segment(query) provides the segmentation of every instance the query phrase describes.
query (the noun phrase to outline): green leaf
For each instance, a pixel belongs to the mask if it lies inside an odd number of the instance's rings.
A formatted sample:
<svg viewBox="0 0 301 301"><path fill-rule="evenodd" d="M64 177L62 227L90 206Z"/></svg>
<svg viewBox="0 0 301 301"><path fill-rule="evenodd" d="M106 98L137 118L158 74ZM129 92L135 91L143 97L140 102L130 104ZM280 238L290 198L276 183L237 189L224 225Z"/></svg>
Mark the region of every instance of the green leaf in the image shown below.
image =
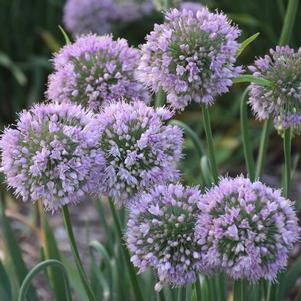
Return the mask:
<svg viewBox="0 0 301 301"><path fill-rule="evenodd" d="M28 271L24 262L20 248L15 237L9 221L5 214L4 199L2 195L2 200L0 207L0 212L2 224L2 228L3 234L5 241L6 246L11 258L15 273L17 278L20 285L26 276ZM28 300L33 301L39 301L35 290L33 286L29 286Z"/></svg>
<svg viewBox="0 0 301 301"><path fill-rule="evenodd" d="M112 266L112 262L110 257L106 249L102 244L97 241L93 240L95 241L90 242L89 246L90 248L91 260L95 262L95 258L93 254L93 250L98 252L101 256L101 258L104 264L104 271L106 271L106 277L103 276L103 274L98 267L98 265L93 265L93 271L95 275L98 279L102 286L103 290L103 294L104 299L109 300L110 295L112 299L112 297L114 293L113 290L113 279Z"/></svg>
<svg viewBox="0 0 301 301"><path fill-rule="evenodd" d="M66 45L67 44L71 44L71 41L69 37L63 28L64 27L61 27L60 25L58 26L64 37Z"/></svg>
<svg viewBox="0 0 301 301"><path fill-rule="evenodd" d="M81 301L88 301L88 299L85 290L83 286L78 272L73 262L72 262L68 259L66 257L62 256L62 261L64 265L67 270L69 277L69 279L71 286L74 290Z"/></svg>
<svg viewBox="0 0 301 301"><path fill-rule="evenodd" d="M252 15L243 13L237 13L235 14L228 14L228 15L232 21L233 20L236 23L250 27L256 27L260 26L260 22L255 18Z"/></svg>
<svg viewBox="0 0 301 301"><path fill-rule="evenodd" d="M205 153L204 148L200 139L196 133L185 123L181 121L177 120L171 120L169 123L173 125L177 126L183 129L184 133L190 138L194 145L196 150L198 153L199 157L200 157Z"/></svg>
<svg viewBox="0 0 301 301"><path fill-rule="evenodd" d="M21 285L18 301L25 301L29 289L32 281L38 273L50 267L52 267L59 268L62 273L64 277L65 292L66 298L64 299L68 301L72 301L72 300L70 292L69 282L66 268L64 266L60 261L51 259L42 262L36 265L28 274Z"/></svg>
<svg viewBox="0 0 301 301"><path fill-rule="evenodd" d="M91 250L96 250L101 256L104 262L107 269L110 270L111 268L111 260L109 255L107 251L104 246L100 243L97 241L95 240L90 242L89 246Z"/></svg>
<svg viewBox="0 0 301 301"><path fill-rule="evenodd" d="M21 69L12 61L8 55L2 52L0 52L0 66L2 66L8 69L12 74L15 78L18 83L22 86L23 86L27 83L27 79L25 75Z"/></svg>
<svg viewBox="0 0 301 301"><path fill-rule="evenodd" d="M247 75L241 75L233 79L233 83L247 83L245 82L254 83L263 86L269 87L273 87L273 83L263 78L259 78L249 74L245 74Z"/></svg>
<svg viewBox="0 0 301 301"><path fill-rule="evenodd" d="M12 300L12 296L11 285L8 275L1 261L0 262L0 300L3 301L10 301Z"/></svg>
<svg viewBox="0 0 301 301"><path fill-rule="evenodd" d="M100 198L96 200L96 207L99 219L99 221L104 230L104 233L106 233L106 246L109 253L111 254L113 253L114 245L114 239L113 230L107 222L106 217L105 207L103 205L102 198L101 200Z"/></svg>
<svg viewBox="0 0 301 301"><path fill-rule="evenodd" d="M281 281L279 284L279 300L283 300L286 298L288 294L295 284L297 280L300 276L301 272L301 256L299 256L299 257L292 265L289 270L285 273L283 277L281 277Z"/></svg>
<svg viewBox="0 0 301 301"><path fill-rule="evenodd" d="M47 217L43 211L41 204L39 204L39 210L42 224L43 238L43 242L45 247L44 250L45 259L55 259L61 262L61 258L53 232L47 220ZM62 273L57 269L49 269L47 270L51 285L53 289L56 299L61 301L66 301L65 287Z"/></svg>
<svg viewBox="0 0 301 301"><path fill-rule="evenodd" d="M55 38L49 31L45 30L41 30L40 33L41 37L45 43L52 52L57 52L61 47L59 43ZM63 30L60 27L61 31ZM64 34L65 40L66 38Z"/></svg>
<svg viewBox="0 0 301 301"><path fill-rule="evenodd" d="M237 52L236 56L239 57L246 48L256 39L257 39L257 38L260 34L258 31L257 33L251 36L242 42Z"/></svg>
<svg viewBox="0 0 301 301"><path fill-rule="evenodd" d="M206 157L205 155L201 157L200 164L201 169L204 176L204 178L206 186L210 186L212 182L211 171L210 173L209 162L207 156Z"/></svg>

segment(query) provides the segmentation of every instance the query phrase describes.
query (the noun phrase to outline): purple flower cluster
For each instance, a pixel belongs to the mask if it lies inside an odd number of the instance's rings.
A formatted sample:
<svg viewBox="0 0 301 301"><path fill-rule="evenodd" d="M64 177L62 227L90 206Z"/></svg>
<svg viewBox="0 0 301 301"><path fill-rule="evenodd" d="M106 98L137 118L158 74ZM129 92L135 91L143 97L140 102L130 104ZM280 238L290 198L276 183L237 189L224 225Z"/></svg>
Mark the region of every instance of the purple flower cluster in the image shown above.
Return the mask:
<svg viewBox="0 0 301 301"><path fill-rule="evenodd" d="M138 69L139 79L156 92L161 88L167 93L167 101L174 107L178 109L183 109L187 104L193 100L198 103L202 103L211 104L217 95L227 92L232 83L232 79L242 72L242 68L233 66L236 60L236 53L240 44L235 40L239 37L240 32L236 27L232 26L225 15L218 13L211 13L204 7L196 12L192 10L180 10L174 9L166 12L164 24L158 25L156 24L153 31L147 36L147 42L142 47L142 57Z"/></svg>
<svg viewBox="0 0 301 301"><path fill-rule="evenodd" d="M62 205L79 202L86 194L97 191L100 179L104 166L104 159L101 152L96 146L96 141L91 140L86 128L93 118L92 114L73 104L53 104L35 105L31 110L22 112L15 128L6 129L0 140L1 160L2 170L5 174L9 186L15 189L16 195L20 195L24 201L33 201L42 200L46 209L54 211Z"/></svg>
<svg viewBox="0 0 301 301"><path fill-rule="evenodd" d="M95 121L91 123L90 130L92 136L94 132L98 136L99 146L103 151L106 162L105 178L102 187L105 193L114 198L116 204L122 205L136 198L138 194L156 185L179 179L179 173L176 168L176 163L181 158L182 136L182 130L176 126L166 125L163 123L172 116L171 112L163 108L154 109L147 106L142 101L135 101L131 105L122 101L114 103L104 108Z"/></svg>
<svg viewBox="0 0 301 301"><path fill-rule="evenodd" d="M153 5L151 0L68 0L64 8L64 23L67 29L75 36L92 33L103 35L101 34L111 33L113 24L119 22L125 22L125 23L134 21L142 17L142 16L150 14L153 10Z"/></svg>
<svg viewBox="0 0 301 301"><path fill-rule="evenodd" d="M126 39L113 40L111 36L105 36L88 35L78 38L74 44L66 45L53 59L55 72L49 76L49 82L48 89L46 93L48 98L57 102L76 102L95 111L99 111L102 105L107 104L122 97L129 100L137 98L149 101L149 94L140 82L136 81L135 72L140 56L139 51L128 46Z"/></svg>
<svg viewBox="0 0 301 301"><path fill-rule="evenodd" d="M269 80L274 85L271 87L266 87L260 86L254 83L251 84L250 97L249 102L254 112L259 119L266 119L271 116L274 120L274 124L277 130L281 132L285 129L292 128L294 133L299 133L301 130L301 48L296 52L287 46L277 46L275 50L271 48L269 55L259 58L255 61L254 66L250 66L249 68L253 73L253 75Z"/></svg>
<svg viewBox="0 0 301 301"><path fill-rule="evenodd" d="M74 36L91 33L99 34L103 34L111 32L112 28L112 23L118 19L119 15L118 11L117 11L115 2L112 0L68 0L65 5L64 10L64 15L63 19L66 27Z"/></svg>
<svg viewBox="0 0 301 301"><path fill-rule="evenodd" d="M179 6L179 10L188 10L193 11L196 15L197 11L198 11L204 8L204 4L203 6L201 3L186 1L188 2L181 2Z"/></svg>
<svg viewBox="0 0 301 301"><path fill-rule="evenodd" d="M159 277L159 283L156 284L155 289L160 290L163 284L167 282L173 285L183 285L189 282L195 281L197 273L201 266L200 257L201 248L196 242L194 234L194 229L198 214L198 210L197 205L201 198L200 191L196 188L184 187L179 184L172 184L168 185L160 185L141 197L140 201L132 206L130 213L126 235L126 240L129 248L133 255L131 259L134 265L138 267L141 273L150 266L157 270Z"/></svg>
<svg viewBox="0 0 301 301"><path fill-rule="evenodd" d="M119 12L119 18L122 22L129 23L137 20L143 18L143 17L152 13L154 8L152 0L116 0L117 6L117 8Z"/></svg>
<svg viewBox="0 0 301 301"><path fill-rule="evenodd" d="M286 265L289 251L300 236L296 216L292 208L292 203L281 196L281 192L268 187L260 182L251 182L248 178L238 177L233 179L229 178L223 178L218 185L209 190L201 199L198 204L200 211L195 231L195 235L201 250L201 260L207 269L219 269L235 279L245 278L251 281L255 281L261 278L274 280L278 271Z"/></svg>

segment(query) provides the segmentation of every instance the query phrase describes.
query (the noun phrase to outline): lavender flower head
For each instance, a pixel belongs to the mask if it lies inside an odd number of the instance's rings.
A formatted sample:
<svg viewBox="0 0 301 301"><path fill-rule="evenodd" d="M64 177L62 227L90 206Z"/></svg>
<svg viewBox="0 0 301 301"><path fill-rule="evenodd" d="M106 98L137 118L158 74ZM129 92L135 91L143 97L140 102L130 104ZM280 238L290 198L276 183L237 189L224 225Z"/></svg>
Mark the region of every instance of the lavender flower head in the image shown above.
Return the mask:
<svg viewBox="0 0 301 301"><path fill-rule="evenodd" d="M153 186L178 179L179 173L176 168L177 161L181 158L182 136L182 131L178 127L164 124L166 120L172 116L171 112L163 108L156 109L146 106L142 101L136 101L131 104L126 103L122 101L107 106L98 116L96 121L91 125L91 136L94 132L98 137L100 148L103 150L106 161L106 173L104 182L102 184L104 193L114 198L116 204L119 205L133 201L141 192Z"/></svg>
<svg viewBox="0 0 301 301"><path fill-rule="evenodd" d="M154 30L147 37L147 42L142 47L143 54L138 69L139 79L156 92L161 88L167 93L167 101L174 107L178 109L183 109L187 104L193 100L198 103L211 104L217 95L227 92L232 83L232 79L242 72L241 67L233 67L236 60L236 55L239 45L236 40L239 36L240 32L236 27L232 26L225 15L218 13L211 13L204 7L196 12L192 10L188 10L184 9L180 11L173 9L166 12L164 25L155 25Z"/></svg>
<svg viewBox="0 0 301 301"><path fill-rule="evenodd" d="M143 17L152 13L154 9L153 1L151 0L116 0L117 9L119 14L119 20L120 20L125 23L129 23L137 20L143 18Z"/></svg>
<svg viewBox="0 0 301 301"><path fill-rule="evenodd" d="M139 50L129 47L125 39L119 39L114 41L110 35L105 36L87 35L77 39L74 44L66 45L53 59L55 72L49 76L49 82L48 89L46 93L48 98L61 103L73 101L81 104L95 111L99 111L102 105L107 104L113 100L123 97L127 99L138 98L148 101L149 95L144 86L135 79L135 72L140 56Z"/></svg>
<svg viewBox="0 0 301 301"><path fill-rule="evenodd" d="M245 278L253 282L263 278L270 280L274 280L278 272L287 265L288 254L293 245L299 239L299 230L296 215L292 208L293 203L281 196L281 191L272 189L259 182L252 183L249 179L241 177L235 178L222 178L219 185L210 189L202 198L198 204L201 212L198 218L195 235L202 250L202 259L205 267L222 270L231 277L235 279Z"/></svg>
<svg viewBox="0 0 301 301"><path fill-rule="evenodd" d="M167 185L160 185L151 190L148 194L142 195L138 203L131 207L126 234L126 239L129 250L133 253L131 260L141 273L148 267L152 267L158 271L159 281L154 288L160 290L165 282L177 286L181 286L196 279L197 271L201 268L200 255L201 248L196 242L194 235L194 229L198 214L197 204L201 197L198 188L184 187L179 184L171 184Z"/></svg>
<svg viewBox="0 0 301 301"><path fill-rule="evenodd" d="M115 1L109 0L68 0L65 5L64 10L64 18L63 16L64 23L67 29L71 32L74 37L83 34L94 33L99 34L103 34L108 33L112 31L112 22L116 21L119 15Z"/></svg>
<svg viewBox="0 0 301 301"><path fill-rule="evenodd" d="M86 129L87 125L92 121L92 114L76 105L70 104L58 104L54 103L38 105L27 111L21 113L15 128L7 128L0 139L1 161L1 170L5 174L9 187L14 188L16 195L21 197L24 201L33 201L42 200L46 209L54 211L66 204L79 202L87 193L96 192L100 176L104 166L104 158L96 146L96 142L91 139Z"/></svg>
<svg viewBox="0 0 301 301"><path fill-rule="evenodd" d="M252 83L249 102L254 112L259 119L266 119L271 116L274 120L274 124L276 128L280 132L288 128L292 128L294 133L300 133L301 129L301 48L296 52L287 46L277 46L275 50L271 48L269 55L259 58L255 61L254 66L250 66L249 68L253 73L253 75L269 80L274 85L271 87L265 87Z"/></svg>
<svg viewBox="0 0 301 301"><path fill-rule="evenodd" d="M203 6L205 5L201 5L203 4L196 2L192 2L189 1L185 2L181 2L179 6L179 10L190 10L194 12L196 14L198 10L199 10L205 7Z"/></svg>

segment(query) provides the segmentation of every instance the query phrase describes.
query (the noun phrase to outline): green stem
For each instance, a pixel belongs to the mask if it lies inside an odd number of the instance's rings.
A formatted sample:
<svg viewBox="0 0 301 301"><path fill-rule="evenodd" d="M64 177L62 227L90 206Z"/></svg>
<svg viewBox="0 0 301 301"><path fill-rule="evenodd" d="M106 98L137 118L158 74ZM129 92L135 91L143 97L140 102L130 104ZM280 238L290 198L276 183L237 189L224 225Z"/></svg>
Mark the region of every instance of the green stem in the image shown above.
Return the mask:
<svg viewBox="0 0 301 301"><path fill-rule="evenodd" d="M283 143L284 155L285 165L284 176L284 180L283 195L286 197L288 197L289 188L290 184L291 174L290 175L291 165L291 129L286 129L284 133Z"/></svg>
<svg viewBox="0 0 301 301"><path fill-rule="evenodd" d="M255 179L260 178L262 175L265 159L266 155L267 147L269 139L269 134L272 123L272 121L270 118L265 121L265 122L262 130L260 142L259 151L257 161Z"/></svg>
<svg viewBox="0 0 301 301"><path fill-rule="evenodd" d="M138 282L135 269L130 260L130 255L128 250L123 240L121 226L115 207L111 199L110 198L109 202L112 213L113 218L116 229L120 242L121 247L124 255L128 270L135 297L137 301L143 301L144 299Z"/></svg>
<svg viewBox="0 0 301 301"><path fill-rule="evenodd" d="M76 266L79 273L79 275L85 290L88 297L89 301L97 301L95 296L88 281L87 276L84 270L80 257L76 243L74 235L72 228L69 211L67 205L63 205L62 209L65 225L69 239L73 256L75 260Z"/></svg>
<svg viewBox="0 0 301 301"><path fill-rule="evenodd" d="M288 43L289 43L292 33L295 21L296 15L298 10L298 6L299 0L289 0L286 11L284 22L281 33L278 45L284 45Z"/></svg>
<svg viewBox="0 0 301 301"><path fill-rule="evenodd" d="M246 290L244 280L238 280L234 281L234 292L233 301L245 301L245 299L246 293L245 288Z"/></svg>
<svg viewBox="0 0 301 301"><path fill-rule="evenodd" d="M218 183L218 172L215 154L215 151L213 142L213 138L211 128L209 110L207 105L203 105L202 113L204 126L205 134L206 134L207 146L208 150L207 151L208 156L211 170L214 181L214 183Z"/></svg>
<svg viewBox="0 0 301 301"><path fill-rule="evenodd" d="M164 106L165 102L165 98L166 98L165 92L161 89L157 92L155 100L155 107L158 108Z"/></svg>
<svg viewBox="0 0 301 301"><path fill-rule="evenodd" d="M166 301L164 292L165 291L161 290L157 293L158 296L158 300L161 301Z"/></svg>
<svg viewBox="0 0 301 301"><path fill-rule="evenodd" d="M265 301L270 301L271 295L271 291L272 285L270 281L268 284L267 294L266 299Z"/></svg>
<svg viewBox="0 0 301 301"><path fill-rule="evenodd" d="M245 159L246 164L249 177L251 181L255 181L255 165L251 147L249 134L248 127L248 126L247 105L245 99L246 95L247 95L249 90L247 89L246 89L243 94L241 98L240 115L241 129L243 146Z"/></svg>
<svg viewBox="0 0 301 301"><path fill-rule="evenodd" d="M185 301L186 299L186 288L184 285L182 288L181 286L178 290L178 294L177 301Z"/></svg>
<svg viewBox="0 0 301 301"><path fill-rule="evenodd" d="M195 283L196 299L196 301L202 301L202 293L201 289L199 276L197 276L197 279Z"/></svg>

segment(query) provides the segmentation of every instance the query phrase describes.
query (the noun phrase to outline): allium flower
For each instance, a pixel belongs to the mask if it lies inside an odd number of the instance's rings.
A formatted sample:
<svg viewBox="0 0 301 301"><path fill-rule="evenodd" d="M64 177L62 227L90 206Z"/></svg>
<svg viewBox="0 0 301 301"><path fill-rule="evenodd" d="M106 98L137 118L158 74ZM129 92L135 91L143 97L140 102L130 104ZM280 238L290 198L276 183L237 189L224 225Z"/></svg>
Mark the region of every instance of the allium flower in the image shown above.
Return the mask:
<svg viewBox="0 0 301 301"><path fill-rule="evenodd" d="M160 185L156 187L147 194L142 195L139 201L131 207L126 234L126 239L129 250L133 253L131 260L135 266L137 266L142 273L147 267L152 267L158 271L159 281L154 288L159 291L164 283L180 286L196 280L197 271L202 267L200 260L200 247L196 242L194 235L194 230L199 210L198 211L197 204L201 198L199 190L196 188L184 187L179 184L170 184L168 185Z"/></svg>
<svg viewBox="0 0 301 301"><path fill-rule="evenodd" d="M292 208L293 203L281 196L281 191L272 189L259 182L252 183L249 179L238 177L233 179L229 178L222 179L219 184L208 191L202 198L198 204L201 212L198 218L195 235L202 250L202 259L205 267L221 269L234 279L246 278L251 281L255 281L261 278L271 280L275 279L277 272L287 265L288 254L294 243L298 240L299 232L296 215Z"/></svg>
<svg viewBox="0 0 301 301"><path fill-rule="evenodd" d="M152 0L68 0L65 5L64 10L64 23L67 29L71 32L74 37L84 34L92 33L101 35L112 32L113 23L122 22L127 23L132 22L143 17L144 16L150 14L153 10Z"/></svg>
<svg viewBox="0 0 301 301"><path fill-rule="evenodd" d="M79 202L87 193L96 192L100 177L104 167L104 158L96 146L96 142L91 139L86 129L87 125L92 121L92 114L76 105L70 104L53 104L35 105L31 110L22 112L15 128L6 129L0 140L1 160L1 170L5 173L8 185L15 189L16 195L20 195L24 201L34 201L41 200L46 208L53 211L66 204Z"/></svg>
<svg viewBox="0 0 301 301"><path fill-rule="evenodd" d="M200 10L204 8L204 4L203 6L201 3L186 1L188 2L181 2L179 6L179 10L190 10L194 12L196 14L198 10Z"/></svg>
<svg viewBox="0 0 301 301"><path fill-rule="evenodd" d="M189 102L193 100L199 103L211 104L217 95L227 92L232 83L231 79L237 76L242 71L241 67L234 67L237 52L239 45L236 40L241 32L235 27L231 25L226 16L218 13L210 13L206 7L200 9L197 13L191 10L185 10L179 11L176 9L170 10L166 13L164 25L155 25L154 30L147 37L147 42L142 47L143 54L138 69L139 79L156 92L161 88L167 93L167 101L174 107L178 109L183 109Z"/></svg>
<svg viewBox="0 0 301 301"><path fill-rule="evenodd" d="M64 10L64 23L67 29L75 36L83 34L94 33L99 34L103 34L111 32L112 21L113 22L117 20L119 15L115 1L111 0L68 0L65 5Z"/></svg>
<svg viewBox="0 0 301 301"><path fill-rule="evenodd" d="M301 132L301 48L296 52L287 46L277 46L275 50L271 49L268 56L267 54L262 58L258 58L253 65L248 68L253 72L253 75L269 80L274 85L271 87L265 87L252 83L251 85L250 98L249 102L254 112L259 119L266 119L271 116L274 120L275 127L280 131L291 127L295 133Z"/></svg>
<svg viewBox="0 0 301 301"><path fill-rule="evenodd" d="M138 98L148 101L150 96L141 83L137 82L135 76L135 72L140 56L139 50L129 47L125 39L119 39L114 41L111 36L105 36L87 35L78 38L74 44L67 45L55 56L54 61L55 72L49 78L49 84L47 93L47 97L53 101L64 102L74 101L95 111L99 110L101 106L119 98L123 97L127 99Z"/></svg>
<svg viewBox="0 0 301 301"><path fill-rule="evenodd" d="M154 8L152 0L116 0L117 8L119 15L119 20L126 23L132 22L137 20L143 18L143 16L148 15L152 13Z"/></svg>
<svg viewBox="0 0 301 301"><path fill-rule="evenodd" d="M179 173L176 169L176 163L181 158L182 136L182 130L176 126L166 125L163 123L172 116L171 112L163 108L154 109L147 106L141 101L137 101L132 104L121 102L114 103L104 108L103 112L98 115L97 120L91 125L91 136L94 133L99 136L100 148L103 150L106 161L106 174L103 186L104 192L114 199L117 205L122 205L134 200L140 193L154 185L161 184L178 179Z"/></svg>

